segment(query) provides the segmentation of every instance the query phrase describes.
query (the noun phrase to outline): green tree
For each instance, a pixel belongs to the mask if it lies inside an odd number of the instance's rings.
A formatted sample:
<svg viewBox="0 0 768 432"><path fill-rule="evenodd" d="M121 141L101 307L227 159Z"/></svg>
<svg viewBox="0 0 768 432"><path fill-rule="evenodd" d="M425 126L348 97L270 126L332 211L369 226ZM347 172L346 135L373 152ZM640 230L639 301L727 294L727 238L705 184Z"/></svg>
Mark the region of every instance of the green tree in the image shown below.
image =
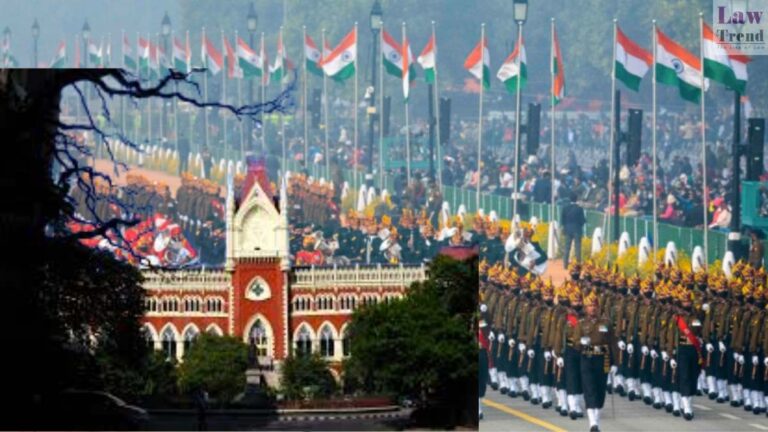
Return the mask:
<svg viewBox="0 0 768 432"><path fill-rule="evenodd" d="M317 352L309 356L292 356L286 359L282 365L280 383L282 392L288 399L292 400L321 397L326 398L334 394L337 388L337 384L329 369L329 365Z"/></svg>
<svg viewBox="0 0 768 432"><path fill-rule="evenodd" d="M223 403L231 401L233 397L243 390L245 386L245 374L248 364L248 348L240 339L232 337L211 335L206 333L199 336L192 345L183 362L178 369L180 391L189 392L199 388L205 389L212 397Z"/></svg>
<svg viewBox="0 0 768 432"><path fill-rule="evenodd" d="M474 338L471 329L471 322L477 299L477 260L459 261L440 256L430 267L430 278L425 282L412 285L407 296L403 300L362 308L356 311L350 324L351 358L346 364L344 378L348 385L369 392L414 397L423 402L436 402L451 408L449 412L460 413L453 421L471 418L470 407L476 406L476 398L477 360Z"/></svg>

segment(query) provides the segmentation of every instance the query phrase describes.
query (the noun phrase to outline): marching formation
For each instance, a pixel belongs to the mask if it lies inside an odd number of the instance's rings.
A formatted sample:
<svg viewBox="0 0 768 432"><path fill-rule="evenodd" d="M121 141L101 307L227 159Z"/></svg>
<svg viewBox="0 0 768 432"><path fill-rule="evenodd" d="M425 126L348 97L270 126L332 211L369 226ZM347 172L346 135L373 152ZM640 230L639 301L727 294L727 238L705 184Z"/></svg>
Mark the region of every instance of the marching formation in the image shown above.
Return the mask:
<svg viewBox="0 0 768 432"><path fill-rule="evenodd" d="M759 415L766 412L768 379L768 334L766 272L741 262L733 266L730 279L721 273L690 272L661 264L652 278L630 277L587 263L582 267L575 262L569 269L570 279L559 287L529 275L522 277L498 263L490 267L484 260L481 264L481 343L488 361L481 364L481 387L486 377L492 388L512 398L520 397L545 409L553 407L562 415L577 421L586 409L591 431L599 430L600 411L604 406L606 394L611 392L687 420L694 419L693 396L703 395Z"/></svg>

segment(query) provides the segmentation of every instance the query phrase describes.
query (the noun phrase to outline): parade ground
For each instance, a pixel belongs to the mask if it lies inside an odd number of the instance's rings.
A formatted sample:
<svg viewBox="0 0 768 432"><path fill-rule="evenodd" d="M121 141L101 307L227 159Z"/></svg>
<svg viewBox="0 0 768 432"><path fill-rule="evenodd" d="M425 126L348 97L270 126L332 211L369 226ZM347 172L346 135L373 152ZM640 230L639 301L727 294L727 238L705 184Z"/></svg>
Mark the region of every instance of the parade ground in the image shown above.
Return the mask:
<svg viewBox="0 0 768 432"><path fill-rule="evenodd" d="M704 397L695 397L693 403L695 418L689 422L680 417L674 417L662 410L656 410L637 400L633 402L614 394L607 396L604 408L601 412L600 429L606 432L621 431L768 431L768 422L765 415L757 415L726 404L719 404ZM489 389L483 402L484 419L480 423L480 431L498 431L535 432L546 431L557 432L590 430L586 417L575 420L562 416L552 408L545 410L540 405L534 406L519 397L514 399Z"/></svg>

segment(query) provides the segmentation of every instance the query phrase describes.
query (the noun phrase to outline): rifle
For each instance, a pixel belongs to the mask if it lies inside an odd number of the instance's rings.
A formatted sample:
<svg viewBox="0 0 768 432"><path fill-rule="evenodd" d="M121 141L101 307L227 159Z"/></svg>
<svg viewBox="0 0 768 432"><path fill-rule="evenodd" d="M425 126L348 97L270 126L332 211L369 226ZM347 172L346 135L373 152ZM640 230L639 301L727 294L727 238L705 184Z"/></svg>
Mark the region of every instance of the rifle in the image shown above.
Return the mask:
<svg viewBox="0 0 768 432"><path fill-rule="evenodd" d="M711 359L711 352L709 351L708 350L706 362L706 367L708 368L710 367Z"/></svg>
<svg viewBox="0 0 768 432"><path fill-rule="evenodd" d="M638 321L639 307L637 307L636 309L635 307L633 330L631 334L632 339L632 343L634 343L636 336ZM628 353L629 357L628 362L628 368L632 368L632 360L634 356L634 355Z"/></svg>

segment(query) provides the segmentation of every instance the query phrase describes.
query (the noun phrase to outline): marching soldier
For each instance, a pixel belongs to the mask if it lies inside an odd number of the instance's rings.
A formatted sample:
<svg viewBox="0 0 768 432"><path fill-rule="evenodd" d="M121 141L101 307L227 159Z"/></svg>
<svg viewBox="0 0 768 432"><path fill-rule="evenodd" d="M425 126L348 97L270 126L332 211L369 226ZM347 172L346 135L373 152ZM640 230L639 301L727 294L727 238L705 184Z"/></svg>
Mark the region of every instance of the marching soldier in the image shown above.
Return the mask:
<svg viewBox="0 0 768 432"><path fill-rule="evenodd" d="M702 351L701 340L703 324L698 314L693 308L693 294L680 285L675 289L676 313L672 318L673 322L668 331L669 337L665 349L671 355L669 363L673 388L673 415L680 416L680 405L682 405L682 413L684 418L689 421L693 419L692 396L696 395L696 389L702 358Z"/></svg>
<svg viewBox="0 0 768 432"><path fill-rule="evenodd" d="M572 281L567 285L566 294L561 305L563 310L558 319L558 329L553 346L557 369L556 378L558 390L564 393L564 405L559 412L564 416L570 415L571 420L575 420L583 415L578 396L582 394L582 388L580 366L580 358L578 332L579 321L582 317L582 302L580 290Z"/></svg>
<svg viewBox="0 0 768 432"><path fill-rule="evenodd" d="M749 289L745 294L747 304L743 311L743 323L739 340L740 344L736 346L741 349L740 358L745 358L741 364L740 377L743 387L744 407L745 411L752 411L757 415L761 414L766 406L760 393L762 386L762 363L760 359L762 353L758 342L763 321L765 317L765 311L758 307L758 303L762 303L762 286L753 286L750 281L745 287L745 291Z"/></svg>
<svg viewBox="0 0 768 432"><path fill-rule="evenodd" d="M652 347L651 333L655 320L657 304L653 301L653 289L650 280L643 280L641 283L636 275L633 279L632 286L639 282L640 284L640 304L638 308L636 343L640 350L640 355L637 379L639 380L643 399L646 405L652 405L653 401L652 382L652 371L651 367L652 361L650 357L650 347Z"/></svg>
<svg viewBox="0 0 768 432"><path fill-rule="evenodd" d="M592 290L584 300L586 316L580 320L577 330L581 355L580 362L581 379L584 391L585 402L590 426L590 432L599 432L599 425L600 411L604 405L606 394L607 375L610 363L612 346L614 346L614 335L611 331L609 321L599 315L598 302L596 292Z"/></svg>
<svg viewBox="0 0 768 432"><path fill-rule="evenodd" d="M727 349L725 343L730 304L727 300L726 279L718 278L714 280L708 279L708 285L713 294L711 300L704 310L705 314L703 336L706 346L706 359L705 364L709 395L710 400L716 399L718 403L724 403L727 399L727 369L724 362Z"/></svg>

